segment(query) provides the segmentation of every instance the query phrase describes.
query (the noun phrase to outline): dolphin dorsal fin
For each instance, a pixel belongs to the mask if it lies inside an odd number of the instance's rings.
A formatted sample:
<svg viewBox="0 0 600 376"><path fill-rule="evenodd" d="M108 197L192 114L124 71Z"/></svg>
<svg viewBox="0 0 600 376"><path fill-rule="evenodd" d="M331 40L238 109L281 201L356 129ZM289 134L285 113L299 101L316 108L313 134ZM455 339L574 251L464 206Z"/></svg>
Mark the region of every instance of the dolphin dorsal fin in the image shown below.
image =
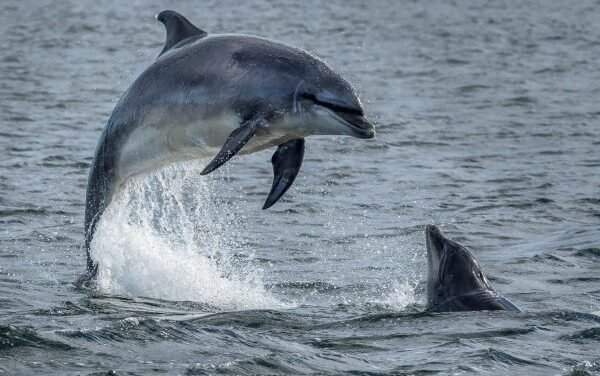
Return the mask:
<svg viewBox="0 0 600 376"><path fill-rule="evenodd" d="M157 20L164 24L166 31L166 39L164 47L159 56L160 56L167 51L184 40L193 37L201 38L207 35L206 32L198 28L189 21L182 15L175 11L171 10L163 10L156 17Z"/></svg>

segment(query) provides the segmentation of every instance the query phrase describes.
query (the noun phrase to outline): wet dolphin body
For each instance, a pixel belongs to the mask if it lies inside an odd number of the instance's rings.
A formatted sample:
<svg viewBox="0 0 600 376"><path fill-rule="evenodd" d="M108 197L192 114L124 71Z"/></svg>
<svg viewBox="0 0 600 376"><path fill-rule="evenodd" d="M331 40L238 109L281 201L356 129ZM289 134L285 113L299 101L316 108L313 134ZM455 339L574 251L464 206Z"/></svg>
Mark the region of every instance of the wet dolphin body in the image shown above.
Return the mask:
<svg viewBox="0 0 600 376"><path fill-rule="evenodd" d="M474 256L464 247L458 243L447 238L445 236L439 227L430 224L426 228L426 236L428 267L427 294L427 310L441 312L491 310L504 310L520 312L519 308L498 293L490 284Z"/></svg>
<svg viewBox="0 0 600 376"><path fill-rule="evenodd" d="M365 118L363 108L354 88L322 61L300 49L261 37L234 34L210 35L195 26L175 11L163 11L156 17L166 27L166 43L156 61L141 74L121 97L101 135L90 172L86 198L85 229L85 245L88 255L88 270L94 274L95 264L89 254L89 247L98 221L118 187L131 176L163 166L176 161L216 156L200 174L208 174L237 154L251 153L274 146L278 147L272 157L274 180L263 210L273 205L292 184L301 166L304 152L304 137L310 135L349 135L360 138L373 138L375 127Z"/></svg>

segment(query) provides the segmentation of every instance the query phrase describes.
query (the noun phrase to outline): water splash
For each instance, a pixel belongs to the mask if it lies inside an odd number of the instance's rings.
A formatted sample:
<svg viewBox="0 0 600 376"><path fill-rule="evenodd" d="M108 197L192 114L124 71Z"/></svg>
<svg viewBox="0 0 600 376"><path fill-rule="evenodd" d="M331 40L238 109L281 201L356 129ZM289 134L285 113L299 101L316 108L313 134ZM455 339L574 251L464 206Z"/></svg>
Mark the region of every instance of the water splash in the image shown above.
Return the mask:
<svg viewBox="0 0 600 376"><path fill-rule="evenodd" d="M370 301L371 304L384 307L391 310L400 312L405 311L411 306L422 303L421 298L417 292L417 284L413 281L406 279L402 281L396 280L381 291L379 296L373 300Z"/></svg>
<svg viewBox="0 0 600 376"><path fill-rule="evenodd" d="M99 264L98 287L103 293L134 296L143 296L162 299L198 301L224 310L275 308L284 306L264 288L260 269L247 260L243 263L237 260L236 254L248 252L242 249L244 241L244 232L238 216L239 206L235 200L227 200L228 195L223 193L225 184L217 178L201 177L194 163L177 163L151 175L130 179L114 198L111 204L102 217L91 245L91 255Z"/></svg>

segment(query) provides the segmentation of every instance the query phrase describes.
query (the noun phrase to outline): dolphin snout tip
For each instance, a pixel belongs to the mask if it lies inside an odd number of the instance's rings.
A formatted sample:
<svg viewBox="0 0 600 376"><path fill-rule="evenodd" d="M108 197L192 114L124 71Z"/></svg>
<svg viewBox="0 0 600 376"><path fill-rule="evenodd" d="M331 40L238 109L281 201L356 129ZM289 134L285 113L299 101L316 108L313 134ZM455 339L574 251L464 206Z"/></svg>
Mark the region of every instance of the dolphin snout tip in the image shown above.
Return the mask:
<svg viewBox="0 0 600 376"><path fill-rule="evenodd" d="M369 130L361 132L358 137L364 139L371 139L375 137L376 133L374 129L370 130Z"/></svg>
<svg viewBox="0 0 600 376"><path fill-rule="evenodd" d="M370 139L375 137L376 133L375 126L368 120L362 116L356 117L345 116L346 120L352 131L352 135L358 138L365 139Z"/></svg>
<svg viewBox="0 0 600 376"><path fill-rule="evenodd" d="M426 234L428 235L432 235L436 233L441 233L441 229L437 226L433 224L427 224L425 230Z"/></svg>
<svg viewBox="0 0 600 376"><path fill-rule="evenodd" d="M376 131L374 127L375 126L371 126L371 128L366 131L368 132L365 132L365 139L370 139L375 137L376 135Z"/></svg>
<svg viewBox="0 0 600 376"><path fill-rule="evenodd" d="M437 226L432 224L428 224L425 229L426 241L427 249L428 253L433 251L440 252L445 242L445 237L441 228Z"/></svg>

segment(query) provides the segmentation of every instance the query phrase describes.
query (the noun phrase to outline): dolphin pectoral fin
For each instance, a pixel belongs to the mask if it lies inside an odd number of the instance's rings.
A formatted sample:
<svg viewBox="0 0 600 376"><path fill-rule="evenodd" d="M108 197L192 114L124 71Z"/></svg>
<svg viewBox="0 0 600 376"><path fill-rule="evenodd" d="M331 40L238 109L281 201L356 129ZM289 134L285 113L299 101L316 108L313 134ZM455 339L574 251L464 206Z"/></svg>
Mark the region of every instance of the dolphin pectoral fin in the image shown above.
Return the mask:
<svg viewBox="0 0 600 376"><path fill-rule="evenodd" d="M304 153L304 147L305 143L304 139L295 139L279 145L272 157L271 161L273 166L274 176L272 187L262 209L267 209L277 202L289 188L293 183L301 167Z"/></svg>
<svg viewBox="0 0 600 376"><path fill-rule="evenodd" d="M253 118L245 122L239 127L232 132L221 149L209 164L205 167L201 173L201 175L205 175L213 171L226 162L242 149L245 144L253 137L259 128L266 126L267 122L264 118L260 117Z"/></svg>

